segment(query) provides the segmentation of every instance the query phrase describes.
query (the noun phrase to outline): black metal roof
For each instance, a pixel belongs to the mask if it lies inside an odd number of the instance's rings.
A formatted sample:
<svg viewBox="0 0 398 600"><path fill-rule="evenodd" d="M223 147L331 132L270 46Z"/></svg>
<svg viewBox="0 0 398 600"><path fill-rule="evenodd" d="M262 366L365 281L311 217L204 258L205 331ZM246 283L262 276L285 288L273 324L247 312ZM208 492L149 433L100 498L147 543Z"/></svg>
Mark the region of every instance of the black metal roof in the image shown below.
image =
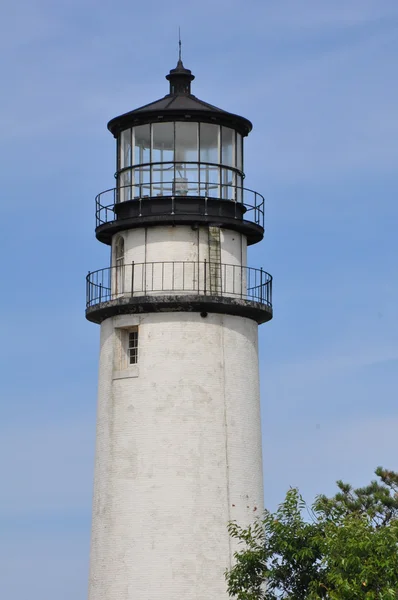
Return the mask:
<svg viewBox="0 0 398 600"><path fill-rule="evenodd" d="M234 128L245 136L252 130L252 123L244 117L228 112L199 99L191 93L191 81L195 78L189 69L186 69L180 58L175 69L172 69L166 77L170 83L170 92L164 97L148 104L114 118L108 124L108 128L116 138L122 130L132 126L151 122L181 120L191 120L221 124Z"/></svg>

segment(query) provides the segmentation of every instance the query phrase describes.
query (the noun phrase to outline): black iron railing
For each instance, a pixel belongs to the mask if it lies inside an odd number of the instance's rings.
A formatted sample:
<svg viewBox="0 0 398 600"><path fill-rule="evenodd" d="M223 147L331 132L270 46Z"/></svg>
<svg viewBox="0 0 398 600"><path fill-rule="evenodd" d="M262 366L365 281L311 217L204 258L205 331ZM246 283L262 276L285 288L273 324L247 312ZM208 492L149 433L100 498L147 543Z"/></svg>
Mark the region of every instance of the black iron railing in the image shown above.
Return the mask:
<svg viewBox="0 0 398 600"><path fill-rule="evenodd" d="M138 207L138 217L145 213L145 204L148 200L161 197L169 200L169 214L175 214L175 205L179 198L183 197L204 199L198 209L207 215L208 201L217 200L223 200L235 203L235 218L242 219L242 212L244 212L244 220L250 221L264 228L264 213L265 201L262 195L250 189L235 185L219 184L214 184L199 182L173 180L169 182L162 181L149 183L140 183L109 189L96 196L96 227L116 220L115 205L131 200L137 201ZM178 214L182 214L180 209Z"/></svg>
<svg viewBox="0 0 398 600"><path fill-rule="evenodd" d="M158 295L208 295L229 298L238 298L255 302L272 307L272 276L263 270L244 266L204 261L166 261L163 262L131 263L89 272L86 279L86 304L88 308L120 298Z"/></svg>

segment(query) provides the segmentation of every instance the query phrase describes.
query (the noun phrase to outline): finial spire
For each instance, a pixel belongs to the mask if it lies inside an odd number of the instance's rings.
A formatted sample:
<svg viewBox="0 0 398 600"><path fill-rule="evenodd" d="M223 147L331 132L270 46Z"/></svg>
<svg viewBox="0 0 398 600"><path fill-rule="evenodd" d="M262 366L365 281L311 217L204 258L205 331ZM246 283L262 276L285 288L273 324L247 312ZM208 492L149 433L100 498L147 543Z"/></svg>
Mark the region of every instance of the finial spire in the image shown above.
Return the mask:
<svg viewBox="0 0 398 600"><path fill-rule="evenodd" d="M185 68L182 62L182 50L181 33L181 29L179 26L179 57L177 65L175 69L171 69L168 75L166 75L166 79L170 82L170 91L169 95L178 95L182 94L191 95L191 81L195 78L192 74L190 70Z"/></svg>

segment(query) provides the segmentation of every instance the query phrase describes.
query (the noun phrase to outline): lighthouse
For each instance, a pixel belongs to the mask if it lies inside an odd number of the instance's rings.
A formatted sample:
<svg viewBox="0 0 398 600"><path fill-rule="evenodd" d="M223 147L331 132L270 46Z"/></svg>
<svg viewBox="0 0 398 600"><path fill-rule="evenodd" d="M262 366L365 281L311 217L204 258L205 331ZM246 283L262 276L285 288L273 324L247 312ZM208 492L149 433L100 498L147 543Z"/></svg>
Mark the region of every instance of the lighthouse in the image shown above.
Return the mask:
<svg viewBox="0 0 398 600"><path fill-rule="evenodd" d="M89 587L89 600L228 600L224 571L232 565L234 548L226 527L232 519L243 525L251 523L263 504L258 348L258 325L272 319L272 277L259 266L247 265L247 247L262 241L264 233L264 197L247 186L244 177L244 140L253 127L249 120L200 100L190 91L194 75L180 60L166 77L170 86L165 97L112 119L107 125L116 140L116 185L96 197L96 238L110 247L110 266L87 274L86 319L101 325L96 444Z"/></svg>

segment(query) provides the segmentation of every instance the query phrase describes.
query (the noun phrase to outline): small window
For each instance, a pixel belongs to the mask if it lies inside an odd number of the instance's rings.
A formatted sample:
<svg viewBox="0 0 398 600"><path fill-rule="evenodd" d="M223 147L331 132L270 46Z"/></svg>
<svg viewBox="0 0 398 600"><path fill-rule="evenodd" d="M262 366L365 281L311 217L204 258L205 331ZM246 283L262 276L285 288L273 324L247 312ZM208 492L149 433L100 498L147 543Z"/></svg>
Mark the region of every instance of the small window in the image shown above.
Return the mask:
<svg viewBox="0 0 398 600"><path fill-rule="evenodd" d="M134 329L136 330L131 330L127 332L128 336L127 343L128 341L127 350L127 361L129 365L137 364L138 360L138 329Z"/></svg>
<svg viewBox="0 0 398 600"><path fill-rule="evenodd" d="M132 327L115 327L115 333L114 356L113 367L113 379L120 379L138 376L138 326L134 326Z"/></svg>

